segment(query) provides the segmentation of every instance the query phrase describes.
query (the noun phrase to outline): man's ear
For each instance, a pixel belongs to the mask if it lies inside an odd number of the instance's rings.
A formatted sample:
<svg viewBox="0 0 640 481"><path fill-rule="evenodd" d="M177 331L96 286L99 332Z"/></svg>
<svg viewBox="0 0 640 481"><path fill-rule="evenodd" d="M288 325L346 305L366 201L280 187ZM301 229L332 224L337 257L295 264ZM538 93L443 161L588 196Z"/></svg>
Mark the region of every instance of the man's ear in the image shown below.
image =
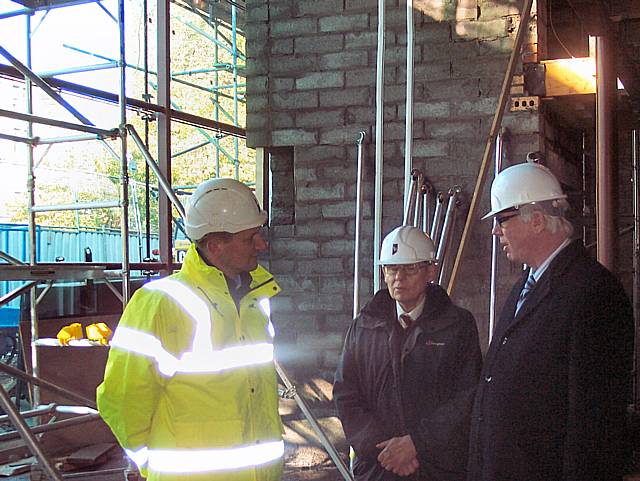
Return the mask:
<svg viewBox="0 0 640 481"><path fill-rule="evenodd" d="M216 256L220 253L221 249L221 244L223 243L222 239L214 237L215 236L211 236L206 240L205 247L207 251L210 256Z"/></svg>
<svg viewBox="0 0 640 481"><path fill-rule="evenodd" d="M437 282L438 270L438 266L435 264L431 264L427 266L427 279L428 283L432 283Z"/></svg>
<svg viewBox="0 0 640 481"><path fill-rule="evenodd" d="M532 213L531 221L530 221L532 229L533 229L534 233L538 234L542 232L546 229L546 219L543 212L537 210Z"/></svg>

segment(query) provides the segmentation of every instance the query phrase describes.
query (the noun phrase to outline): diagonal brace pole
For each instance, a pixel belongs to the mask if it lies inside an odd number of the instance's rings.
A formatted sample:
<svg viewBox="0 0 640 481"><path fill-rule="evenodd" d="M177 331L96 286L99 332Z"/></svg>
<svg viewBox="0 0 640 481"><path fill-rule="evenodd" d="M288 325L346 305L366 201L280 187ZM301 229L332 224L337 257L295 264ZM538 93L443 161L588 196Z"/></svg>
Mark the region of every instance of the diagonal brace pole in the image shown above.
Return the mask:
<svg viewBox="0 0 640 481"><path fill-rule="evenodd" d="M32 81L38 86L54 100L71 113L77 119L84 124L93 126L94 124L80 113L40 77L16 58L12 56L9 52L0 45L0 55L4 56L17 70Z"/></svg>
<svg viewBox="0 0 640 481"><path fill-rule="evenodd" d="M457 275L468 239L475 221L477 207L483 191L489 167L489 161L494 143L499 132L516 64L526 31L527 32L533 0L524 0L522 8L520 21L514 45L504 77L498 104L487 140L473 195L467 215L461 241L456 256L447 290L450 296L454 288Z"/></svg>

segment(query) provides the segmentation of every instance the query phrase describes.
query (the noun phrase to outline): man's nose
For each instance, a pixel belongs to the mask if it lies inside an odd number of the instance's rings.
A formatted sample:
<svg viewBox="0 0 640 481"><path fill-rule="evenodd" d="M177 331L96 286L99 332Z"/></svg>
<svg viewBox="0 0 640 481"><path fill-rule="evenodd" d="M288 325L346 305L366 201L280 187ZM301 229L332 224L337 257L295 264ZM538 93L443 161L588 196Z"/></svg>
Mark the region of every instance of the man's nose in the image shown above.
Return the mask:
<svg viewBox="0 0 640 481"><path fill-rule="evenodd" d="M492 231L492 235L500 236L502 235L502 231L501 227L499 223L494 221L494 225Z"/></svg>

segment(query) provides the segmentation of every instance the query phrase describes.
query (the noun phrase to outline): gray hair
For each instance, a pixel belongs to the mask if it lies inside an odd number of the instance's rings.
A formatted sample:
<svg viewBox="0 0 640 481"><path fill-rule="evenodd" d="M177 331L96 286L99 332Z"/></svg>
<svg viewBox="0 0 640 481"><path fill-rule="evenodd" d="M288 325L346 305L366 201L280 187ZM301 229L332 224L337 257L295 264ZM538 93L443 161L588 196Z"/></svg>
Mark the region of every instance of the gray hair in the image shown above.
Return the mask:
<svg viewBox="0 0 640 481"><path fill-rule="evenodd" d="M542 212L545 219L545 227L553 234L559 231L563 232L570 238L574 232L574 226L565 218L565 213L569 208L568 202L564 199L554 199L554 200L530 203L519 207L520 216L522 221L526 223L530 222L533 213L536 211Z"/></svg>
<svg viewBox="0 0 640 481"><path fill-rule="evenodd" d="M195 241L196 246L201 250L206 248L208 241L213 239L218 240L224 242L228 242L233 238L233 234L226 232L212 232L205 234L202 238Z"/></svg>

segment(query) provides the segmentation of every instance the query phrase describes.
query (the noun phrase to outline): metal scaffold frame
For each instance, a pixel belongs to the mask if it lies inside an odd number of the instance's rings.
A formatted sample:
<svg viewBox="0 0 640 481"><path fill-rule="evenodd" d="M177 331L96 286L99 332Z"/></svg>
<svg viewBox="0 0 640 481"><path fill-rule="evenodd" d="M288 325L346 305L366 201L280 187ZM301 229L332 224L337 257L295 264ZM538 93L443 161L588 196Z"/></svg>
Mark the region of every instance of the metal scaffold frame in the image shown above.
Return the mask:
<svg viewBox="0 0 640 481"><path fill-rule="evenodd" d="M106 280L110 288L125 304L130 296L130 268L167 273L174 268L171 256L171 203L183 217L184 211L171 185L171 159L211 143L216 146L216 175L220 172L220 152L233 161L237 178L239 171L238 137L245 137L245 132L239 125L239 106L242 83L238 82L240 71L238 60L246 57L238 53L237 4L231 3L229 9L231 40L219 33L219 22L214 15L214 5L209 4L208 16L188 1L174 1L180 6L191 10L207 20L214 27L215 37L211 39L215 47L214 70L217 81L219 69L231 71L233 75L233 86L216 85L208 91L214 95L215 121L182 112L169 98L169 85L171 81L184 83L192 87L201 88L178 77L194 73L194 70L170 73L168 28L170 11L168 1L158 3L157 58L160 72L150 72L148 66L148 48L147 21L144 30L144 68L125 63L124 2L118 1L118 19L96 0L56 2L47 7L25 8L0 14L0 20L23 14L26 20L27 63L23 64L0 44L0 53L12 66L1 65L0 74L5 77L25 80L26 113L0 109L0 116L28 123L26 137L0 134L0 139L27 144L29 235L29 270L15 266L23 263L2 252L2 256L9 264L0 264L3 279L20 279L30 281L0 299L0 307L27 291L31 290L32 345L37 341L37 304L39 299L35 297L35 287L46 278L50 287L55 279L99 278ZM108 63L38 74L31 69L31 16L38 11L78 4L96 2L118 25L119 59L102 58ZM59 205L35 205L34 149L40 145L98 139L114 158L120 162L120 199L108 201ZM67 210L106 209L119 207L121 215L123 264L105 263L99 265L69 264L51 266L36 260L36 213ZM129 234L128 221L129 193L129 175L127 161L127 137L129 133L146 162L146 213L147 253L145 261L151 261L149 213L149 170L153 171L158 179L160 195L160 211L161 257L160 262L129 263ZM60 95L60 90L119 104L120 125L112 129L98 128ZM54 75L104 69L119 67L119 92L117 96L85 86L57 79ZM174 120L194 126L208 140L174 155L169 155L170 122ZM33 115L33 85L38 87L77 119L79 124ZM143 103L126 97L125 74L127 67L145 71L145 90ZM33 136L33 124L40 124L78 131L84 134L49 139ZM160 146L157 164L149 152L149 122L155 117L163 128L159 129L158 141ZM144 140L138 135L133 126L126 123L127 109L134 109L145 114ZM108 280L114 277L104 272L119 268L122 282L122 293L118 292ZM218 140L227 134L234 138L234 155L223 149ZM232 52L232 63L227 65L219 61L218 46ZM234 108L231 114L222 108L219 101L220 95L232 99ZM120 139L120 154L116 153L104 139ZM150 104L149 85L158 91L159 104ZM38 376L37 354L34 348L31 352L33 373ZM233 124L219 123L220 111L232 120ZM149 72L158 76L156 85L149 81ZM144 19L148 16L147 0L143 0ZM224 89L232 89L233 96L219 92ZM210 136L205 130L215 130L216 136ZM101 56L84 51L95 58Z"/></svg>
<svg viewBox="0 0 640 481"><path fill-rule="evenodd" d="M13 405L4 388L0 385L0 405L17 431L13 436L20 436L52 480L63 479L41 448L34 434L46 430L40 427L29 428L23 418L43 414L59 407L39 407L39 385L68 399L79 400L88 408L76 418L59 422L59 427L90 421L98 416L93 402L39 378L37 348L39 344L37 306L56 280L75 280L102 279L125 306L131 294L130 273L132 269L167 274L177 267L172 260L172 206L183 219L185 212L171 182L171 159L210 144L216 145L215 174L220 175L220 153L234 161L234 178L239 179L239 149L238 138L246 136L239 124L239 105L245 84L238 81L242 74L238 61L246 58L238 52L237 3L229 0L231 40L219 31L219 22L214 15L214 4L209 4L209 20L216 32L210 39L214 45L216 86L209 90L214 104L214 120L206 119L182 111L171 99L169 86L172 81L202 88L178 78L197 71L170 72L170 51L169 0L159 1L157 9L157 72L150 72L148 66L148 45L146 21L144 32L144 68L128 64L125 57L124 0L118 0L119 59L101 58L105 63L73 71L99 70L116 67L120 68L118 96L55 78L56 72L38 76L31 68L30 17L36 9L23 9L13 13L27 15L27 64L23 65L0 45L0 54L9 60L12 66L0 65L0 76L25 80L26 114L0 109L0 116L27 122L27 137L0 134L1 139L27 144L29 208L29 265L0 250L0 257L8 263L0 263L0 279L28 281L0 299L0 307L28 291L30 295L32 377L0 362L1 371L33 383L35 412L20 413ZM102 142L112 156L120 162L120 200L42 206L35 203L34 149L39 145L96 139ZM91 209L95 208L120 208L122 232L122 264L49 264L36 262L36 213L49 211ZM147 257L150 258L149 235L149 172L155 173L158 181L159 206L160 262L129 263L129 173L127 161L127 137L132 139L145 161ZM95 126L60 95L59 90L118 104L120 119L118 128L102 129ZM276 369L285 389L282 396L294 399L343 477L348 480L353 479L345 464L280 364L276 362ZM65 122L33 115L32 90L34 84L72 114L80 123ZM193 125L206 140L175 154L171 152L171 125L173 121ZM126 97L126 68L143 70L145 78L143 101ZM83 134L53 139L44 139L33 135L32 124L43 124L77 131ZM156 161L149 151L149 120L158 120L158 155ZM127 109L143 113L145 121L144 139L127 120ZM231 86L217 86L219 70L231 71L233 80ZM218 61L219 50L231 48L232 64L223 64ZM219 139L228 135L233 136L233 154L228 153L220 144ZM232 98L234 111L230 114L220 104L220 97ZM116 153L104 139L120 139L120 154ZM192 1L172 0L176 4L196 10ZM158 104L150 103L149 86L157 92ZM122 279L122 293L109 280L116 277ZM35 288L43 282L48 286L38 296ZM156 85L149 80L149 73L157 75ZM144 18L147 19L147 0L143 0ZM232 124L220 122L221 114ZM112 274L106 271L118 269L120 274ZM0 15L0 19L10 17L12 13ZM224 93L223 89L231 89L232 95ZM82 52L95 57L100 57L90 52ZM212 136L206 130L213 130L216 135ZM71 73L69 69L57 73Z"/></svg>

